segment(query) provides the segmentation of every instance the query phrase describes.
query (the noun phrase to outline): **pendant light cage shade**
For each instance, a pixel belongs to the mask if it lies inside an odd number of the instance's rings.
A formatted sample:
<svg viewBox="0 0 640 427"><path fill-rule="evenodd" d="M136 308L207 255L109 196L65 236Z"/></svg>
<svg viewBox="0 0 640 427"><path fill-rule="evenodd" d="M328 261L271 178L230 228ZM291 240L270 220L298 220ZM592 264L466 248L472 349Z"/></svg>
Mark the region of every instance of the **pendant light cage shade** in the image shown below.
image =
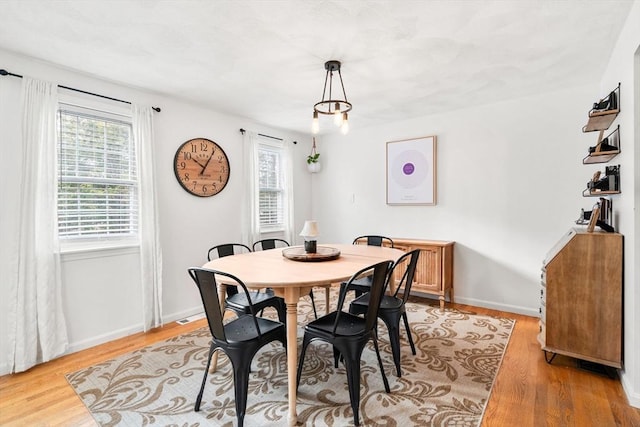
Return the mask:
<svg viewBox="0 0 640 427"><path fill-rule="evenodd" d="M341 65L340 61L334 60L330 60L325 63L325 68L326 72L324 85L323 89L322 100L314 105L313 121L312 130L315 134L319 131L318 114L329 115L334 115L334 123L338 126L342 128L344 134L349 125L344 125L347 114L352 109L352 105L347 98L341 74ZM339 88L337 82L336 85L339 91L334 90L334 73L337 72L337 81L339 81ZM341 92L342 98L339 97Z"/></svg>

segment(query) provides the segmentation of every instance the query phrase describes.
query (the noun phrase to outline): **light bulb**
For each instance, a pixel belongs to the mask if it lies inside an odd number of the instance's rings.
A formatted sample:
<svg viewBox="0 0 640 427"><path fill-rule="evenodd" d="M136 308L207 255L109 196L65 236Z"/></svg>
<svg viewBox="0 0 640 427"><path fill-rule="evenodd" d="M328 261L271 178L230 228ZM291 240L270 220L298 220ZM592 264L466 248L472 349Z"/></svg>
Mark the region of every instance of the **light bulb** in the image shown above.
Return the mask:
<svg viewBox="0 0 640 427"><path fill-rule="evenodd" d="M318 112L314 110L312 123L312 127L311 129L313 134L317 134L319 131L319 125Z"/></svg>
<svg viewBox="0 0 640 427"><path fill-rule="evenodd" d="M334 116L334 124L337 126L341 126L342 122L342 114L340 108L340 103L338 102L335 103Z"/></svg>
<svg viewBox="0 0 640 427"><path fill-rule="evenodd" d="M343 121L342 119L341 131L343 135L346 135L347 134L349 130L349 127L348 116L346 112L342 115Z"/></svg>

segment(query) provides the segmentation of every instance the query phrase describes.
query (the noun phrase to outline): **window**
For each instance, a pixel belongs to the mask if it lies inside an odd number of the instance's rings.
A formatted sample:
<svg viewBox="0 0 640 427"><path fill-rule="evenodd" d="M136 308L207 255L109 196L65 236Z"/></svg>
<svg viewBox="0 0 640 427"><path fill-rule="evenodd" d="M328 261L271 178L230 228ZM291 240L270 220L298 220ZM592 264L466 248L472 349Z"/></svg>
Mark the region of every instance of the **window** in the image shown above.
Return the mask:
<svg viewBox="0 0 640 427"><path fill-rule="evenodd" d="M285 221L284 217L285 213L285 197L283 173L283 147L265 143L260 143L258 149L259 165L258 163L259 199L259 210L260 232L279 231L285 229Z"/></svg>
<svg viewBox="0 0 640 427"><path fill-rule="evenodd" d="M58 221L60 238L69 240L92 239L119 239L136 237L138 228L138 214L136 158L130 118L94 110L86 110L74 106L60 105L58 127L59 136L58 153L59 175L58 204Z"/></svg>

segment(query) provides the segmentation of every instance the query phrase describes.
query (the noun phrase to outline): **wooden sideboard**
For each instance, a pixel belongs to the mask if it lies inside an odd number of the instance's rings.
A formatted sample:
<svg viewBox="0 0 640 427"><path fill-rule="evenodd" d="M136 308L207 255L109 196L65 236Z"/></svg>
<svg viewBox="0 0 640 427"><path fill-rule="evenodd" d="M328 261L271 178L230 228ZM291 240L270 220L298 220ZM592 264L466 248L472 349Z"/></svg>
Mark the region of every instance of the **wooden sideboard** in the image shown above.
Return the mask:
<svg viewBox="0 0 640 427"><path fill-rule="evenodd" d="M407 252L416 249L420 249L420 254L412 287L412 293L418 292L424 294L433 295L438 297L441 309L444 309L445 299L447 293L451 302L453 302L453 252L454 242L450 241L423 240L415 239L392 238L394 242L394 247Z"/></svg>

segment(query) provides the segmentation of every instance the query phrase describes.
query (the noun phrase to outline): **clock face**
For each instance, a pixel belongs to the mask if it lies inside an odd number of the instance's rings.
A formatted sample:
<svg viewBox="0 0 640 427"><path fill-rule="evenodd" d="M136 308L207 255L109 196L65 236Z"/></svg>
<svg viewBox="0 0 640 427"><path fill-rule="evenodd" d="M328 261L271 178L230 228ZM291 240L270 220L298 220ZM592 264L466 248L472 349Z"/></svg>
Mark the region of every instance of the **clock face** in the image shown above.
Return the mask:
<svg viewBox="0 0 640 427"><path fill-rule="evenodd" d="M213 141L203 138L197 138L186 141L178 149L174 158L174 170L177 180L187 192L200 197L209 197L217 194L224 189L229 179L230 173L229 161L223 149Z"/></svg>

